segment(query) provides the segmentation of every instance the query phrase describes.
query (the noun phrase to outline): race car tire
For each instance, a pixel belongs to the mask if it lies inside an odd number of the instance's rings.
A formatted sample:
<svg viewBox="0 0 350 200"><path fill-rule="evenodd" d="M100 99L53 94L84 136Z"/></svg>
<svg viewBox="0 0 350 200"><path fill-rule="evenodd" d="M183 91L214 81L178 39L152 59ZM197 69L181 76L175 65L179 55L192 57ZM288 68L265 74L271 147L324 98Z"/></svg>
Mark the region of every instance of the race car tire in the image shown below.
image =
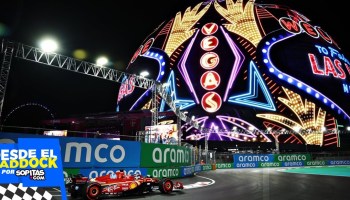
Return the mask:
<svg viewBox="0 0 350 200"><path fill-rule="evenodd" d="M98 199L99 195L100 197L101 191L101 186L99 184L95 183L90 183L86 185L84 190L86 193L87 194L83 196L86 197L83 199L93 200Z"/></svg>
<svg viewBox="0 0 350 200"><path fill-rule="evenodd" d="M172 192L173 190L173 182L168 178L163 178L159 183L159 189L161 193L168 194Z"/></svg>

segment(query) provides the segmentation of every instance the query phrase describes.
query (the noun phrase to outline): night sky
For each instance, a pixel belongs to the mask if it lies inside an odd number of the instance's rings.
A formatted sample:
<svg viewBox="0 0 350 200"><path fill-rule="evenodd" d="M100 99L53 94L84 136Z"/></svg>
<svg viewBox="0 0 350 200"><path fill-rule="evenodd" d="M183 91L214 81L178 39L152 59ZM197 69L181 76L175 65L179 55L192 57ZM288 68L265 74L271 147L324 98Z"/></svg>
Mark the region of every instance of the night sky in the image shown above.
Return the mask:
<svg viewBox="0 0 350 200"><path fill-rule="evenodd" d="M43 37L48 35L58 39L60 48L57 53L68 56L73 57L72 52L77 49L84 49L89 55L84 60L90 62L95 62L96 56L105 55L111 60L109 67L120 70L124 70L133 54L143 41L159 24L172 18L179 11L184 11L187 7L195 5L202 1L194 0L167 0L162 3L158 1L131 1L73 0L31 0L2 0L0 4L0 36L16 42L20 42L31 46L38 47L38 41ZM6 119L9 124L32 125L25 123L41 118L57 118L90 113L115 111L119 83L104 80L17 59L13 59L2 116L2 120ZM343 5L343 1L309 0L257 0L256 3L269 3L285 5L300 12L310 19L313 25L318 25L330 35L338 43L348 59L350 57L350 42L346 28L348 16L347 6ZM28 106L22 105L33 104Z"/></svg>
<svg viewBox="0 0 350 200"><path fill-rule="evenodd" d="M125 68L133 54L146 37L162 22L171 18L179 11L183 11L189 6L193 6L202 1L198 0L168 0L161 4L157 1L111 1L91 0L87 1L75 0L36 0L32 1L18 0L10 0L1 2L0 23L7 28L6 35L11 39L31 46L38 47L37 41L45 35L50 35L56 38L60 44L60 49L58 53L72 57L72 52L76 49L84 49L88 51L89 57L84 60L94 62L97 56L103 54L107 55L113 63L113 65L121 69ZM309 0L257 0L258 3L272 3L286 5L298 11L320 26L334 38L340 45L340 47L349 52L350 46L350 41L346 29L348 15L347 6L343 5L343 1Z"/></svg>

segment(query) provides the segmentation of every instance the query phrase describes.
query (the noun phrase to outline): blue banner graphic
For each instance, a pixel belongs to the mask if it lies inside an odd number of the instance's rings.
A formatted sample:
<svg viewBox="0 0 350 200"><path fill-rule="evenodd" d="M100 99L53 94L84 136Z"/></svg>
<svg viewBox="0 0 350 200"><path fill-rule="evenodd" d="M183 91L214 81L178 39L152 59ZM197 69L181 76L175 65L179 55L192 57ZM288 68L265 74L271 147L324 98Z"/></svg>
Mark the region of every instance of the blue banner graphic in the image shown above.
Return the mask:
<svg viewBox="0 0 350 200"><path fill-rule="evenodd" d="M350 165L350 160L328 160L327 163L327 165Z"/></svg>
<svg viewBox="0 0 350 200"><path fill-rule="evenodd" d="M194 175L195 169L195 167L193 166L187 166L185 167L181 167L181 171L180 174L181 172L181 177L191 176Z"/></svg>
<svg viewBox="0 0 350 200"><path fill-rule="evenodd" d="M274 154L234 154L234 163L240 163L257 162L274 162Z"/></svg>
<svg viewBox="0 0 350 200"><path fill-rule="evenodd" d="M304 166L304 162L302 161L296 161L294 162L282 162L282 167L295 167Z"/></svg>
<svg viewBox="0 0 350 200"><path fill-rule="evenodd" d="M140 167L140 154L141 146L139 142L127 141L120 141L101 139L79 138L61 138L60 141L62 152L63 166L66 168L77 167L81 168L92 167L114 167L118 168L133 167Z"/></svg>
<svg viewBox="0 0 350 200"><path fill-rule="evenodd" d="M196 164L194 168L195 172L201 172L202 170L202 168L200 164L197 164L197 166Z"/></svg>
<svg viewBox="0 0 350 200"><path fill-rule="evenodd" d="M62 198L66 200L66 193L63 174L63 170L60 149L59 140L56 138L17 138L18 144L0 144L0 168L1 172L0 177L0 183L23 183L23 187L55 187L59 186L61 190Z"/></svg>
<svg viewBox="0 0 350 200"><path fill-rule="evenodd" d="M255 168L259 167L259 163L257 162L237 162L239 163L234 163L234 168Z"/></svg>

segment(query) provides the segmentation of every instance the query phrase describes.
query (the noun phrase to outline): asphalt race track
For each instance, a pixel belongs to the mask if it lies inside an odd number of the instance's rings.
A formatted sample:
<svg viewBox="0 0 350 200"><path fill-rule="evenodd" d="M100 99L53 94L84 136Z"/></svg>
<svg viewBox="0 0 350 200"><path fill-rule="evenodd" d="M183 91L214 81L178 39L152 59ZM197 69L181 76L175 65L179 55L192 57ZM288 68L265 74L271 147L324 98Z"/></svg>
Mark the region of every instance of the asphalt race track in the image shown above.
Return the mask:
<svg viewBox="0 0 350 200"><path fill-rule="evenodd" d="M176 191L168 195L162 194L158 191L140 196L119 197L115 199L139 199L166 200L172 199L185 200L211 200L215 199L246 200L323 200L350 200L350 177L300 174L282 172L283 168L255 168L253 169L223 169L212 171L202 172L195 176L190 178L176 179L183 182L185 186L185 190ZM61 199L58 194L54 199Z"/></svg>

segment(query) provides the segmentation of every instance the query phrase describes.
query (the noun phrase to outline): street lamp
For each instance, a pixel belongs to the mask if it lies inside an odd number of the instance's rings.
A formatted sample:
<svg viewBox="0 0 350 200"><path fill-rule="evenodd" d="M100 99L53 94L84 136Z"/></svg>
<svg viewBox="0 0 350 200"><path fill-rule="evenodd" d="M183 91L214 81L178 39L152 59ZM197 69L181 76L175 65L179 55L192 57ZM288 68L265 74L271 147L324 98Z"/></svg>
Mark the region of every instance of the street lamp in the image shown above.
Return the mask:
<svg viewBox="0 0 350 200"><path fill-rule="evenodd" d="M57 50L58 48L58 44L54 39L50 38L46 38L42 40L39 43L40 48L45 52L53 52Z"/></svg>
<svg viewBox="0 0 350 200"><path fill-rule="evenodd" d="M104 56L100 56L102 57L97 58L96 63L96 65L101 66L101 67L107 64L108 62L108 58Z"/></svg>
<svg viewBox="0 0 350 200"><path fill-rule="evenodd" d="M145 77L149 75L149 72L147 71L142 71L140 74L140 76Z"/></svg>

